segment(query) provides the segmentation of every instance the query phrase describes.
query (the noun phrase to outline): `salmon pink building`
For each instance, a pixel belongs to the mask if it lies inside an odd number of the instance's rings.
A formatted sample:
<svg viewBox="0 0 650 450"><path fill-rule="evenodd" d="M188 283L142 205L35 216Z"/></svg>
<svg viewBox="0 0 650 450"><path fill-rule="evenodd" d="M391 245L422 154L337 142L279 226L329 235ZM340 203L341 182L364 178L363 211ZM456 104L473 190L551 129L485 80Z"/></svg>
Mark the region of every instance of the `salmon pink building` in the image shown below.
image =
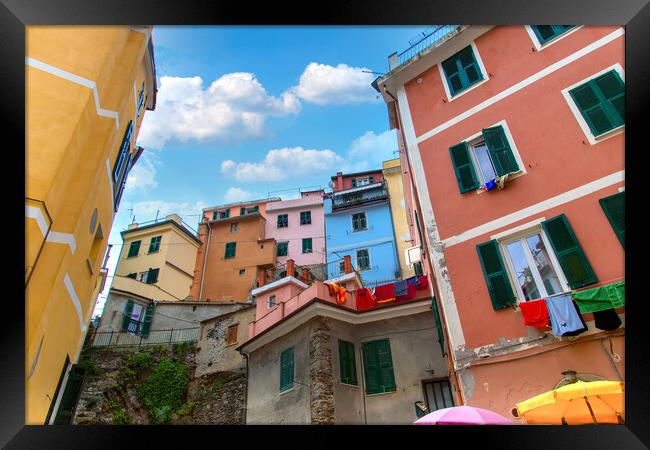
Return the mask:
<svg viewBox="0 0 650 450"><path fill-rule="evenodd" d="M424 273L430 273L441 314L455 402L489 409L510 417L514 404L562 384L577 380L624 380L624 228L624 177L625 99L624 28L610 26L522 25L518 26L446 26L429 29L409 50L389 56L390 71L372 83L387 102L391 127L398 131L409 227L415 244L407 258L421 263Z"/></svg>

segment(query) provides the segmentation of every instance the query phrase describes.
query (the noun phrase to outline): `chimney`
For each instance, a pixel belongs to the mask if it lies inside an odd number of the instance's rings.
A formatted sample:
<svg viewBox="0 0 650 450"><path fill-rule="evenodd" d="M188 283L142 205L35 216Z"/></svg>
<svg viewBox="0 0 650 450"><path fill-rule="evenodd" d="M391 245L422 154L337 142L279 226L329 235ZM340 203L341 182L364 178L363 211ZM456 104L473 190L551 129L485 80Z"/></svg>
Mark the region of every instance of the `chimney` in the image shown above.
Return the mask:
<svg viewBox="0 0 650 450"><path fill-rule="evenodd" d="M336 190L343 190L343 176L342 172L337 172L337 180L336 184L337 188Z"/></svg>
<svg viewBox="0 0 650 450"><path fill-rule="evenodd" d="M308 283L309 279L309 269L307 268L302 268L302 273L300 278L303 282Z"/></svg>
<svg viewBox="0 0 650 450"><path fill-rule="evenodd" d="M344 257L344 268L345 274L348 274L353 272L353 270L351 262L351 256L347 255L345 256Z"/></svg>
<svg viewBox="0 0 650 450"><path fill-rule="evenodd" d="M295 277L295 261L292 259L288 259L286 265L286 275L289 276Z"/></svg>
<svg viewBox="0 0 650 450"><path fill-rule="evenodd" d="M258 287L261 287L265 285L266 283L266 275L267 275L265 270L263 270L259 272L258 277Z"/></svg>
<svg viewBox="0 0 650 450"><path fill-rule="evenodd" d="M389 68L389 70L392 70L399 65L399 60L397 52L395 52L388 56Z"/></svg>
<svg viewBox="0 0 650 450"><path fill-rule="evenodd" d="M134 229L138 227L138 223L132 223L128 225L128 230Z"/></svg>
<svg viewBox="0 0 650 450"><path fill-rule="evenodd" d="M168 215L164 218L167 220L172 220L179 224L180 225L182 225L182 221L181 217L176 214L170 214L172 215Z"/></svg>

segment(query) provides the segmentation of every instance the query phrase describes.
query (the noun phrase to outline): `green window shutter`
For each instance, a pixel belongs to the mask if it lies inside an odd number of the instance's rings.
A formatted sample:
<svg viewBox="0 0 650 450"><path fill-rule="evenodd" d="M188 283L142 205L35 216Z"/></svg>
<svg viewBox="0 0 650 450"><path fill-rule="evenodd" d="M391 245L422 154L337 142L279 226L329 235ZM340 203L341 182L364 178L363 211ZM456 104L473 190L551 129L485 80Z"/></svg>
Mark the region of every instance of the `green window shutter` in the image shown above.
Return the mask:
<svg viewBox="0 0 650 450"><path fill-rule="evenodd" d="M497 126L491 128L483 129L482 134L484 138L494 165L498 176L501 176L509 173L518 171L519 168L507 138L503 126Z"/></svg>
<svg viewBox="0 0 650 450"><path fill-rule="evenodd" d="M280 387L280 391L284 391L293 387L294 375L294 351L293 347L287 349L281 353L281 364Z"/></svg>
<svg viewBox="0 0 650 450"><path fill-rule="evenodd" d="M624 248L625 248L625 198L624 192L620 193L598 200L616 235Z"/></svg>
<svg viewBox="0 0 650 450"><path fill-rule="evenodd" d="M377 341L372 342L367 342L362 344L362 348L364 367L364 375L366 386L366 394L374 394L382 392L381 387L381 376L377 353Z"/></svg>
<svg viewBox="0 0 650 450"><path fill-rule="evenodd" d="M474 84L483 79L483 76L475 58L472 47L468 46L443 62L442 67L452 96L464 90Z"/></svg>
<svg viewBox="0 0 650 450"><path fill-rule="evenodd" d="M597 279L565 215L561 215L542 222L542 226L550 241L556 256L571 288L576 289L588 285L596 283Z"/></svg>
<svg viewBox="0 0 650 450"><path fill-rule="evenodd" d="M154 269L150 268L147 275L146 282L148 284L153 284L157 282L159 273L159 268Z"/></svg>
<svg viewBox="0 0 650 450"><path fill-rule="evenodd" d="M240 210L240 215L245 215L246 212L246 208L245 207L241 207Z"/></svg>
<svg viewBox="0 0 650 450"><path fill-rule="evenodd" d="M479 186L473 165L470 157L467 143L463 142L449 148L453 166L461 194L479 187Z"/></svg>
<svg viewBox="0 0 650 450"><path fill-rule="evenodd" d="M130 243L129 251L127 257L131 257L136 256L138 255L141 243L140 239L139 241L134 241Z"/></svg>
<svg viewBox="0 0 650 450"><path fill-rule="evenodd" d="M148 337L149 335L152 320L154 315L155 305L152 301L147 307L145 311L145 315L143 321L141 329L141 337Z"/></svg>
<svg viewBox="0 0 650 450"><path fill-rule="evenodd" d="M616 71L612 70L588 82L569 91L573 99L591 130L595 137L608 131L624 124L624 101L625 103L624 82Z"/></svg>
<svg viewBox="0 0 650 450"><path fill-rule="evenodd" d="M491 241L477 245L477 251L490 296L494 311L516 304L516 298L511 286L498 246L496 239Z"/></svg>
<svg viewBox="0 0 650 450"><path fill-rule="evenodd" d="M390 347L390 343L388 339L380 341L378 353L378 359L382 382L382 388L383 392L395 391L396 387Z"/></svg>
<svg viewBox="0 0 650 450"><path fill-rule="evenodd" d="M133 308L134 302L131 300L127 300L123 314L123 318L121 330L123 332L127 331L131 316L131 315Z"/></svg>
<svg viewBox="0 0 650 450"><path fill-rule="evenodd" d="M148 253L154 253L159 251L161 240L161 236L151 237Z"/></svg>
<svg viewBox="0 0 650 450"><path fill-rule="evenodd" d="M277 245L277 256L287 256L288 254L288 242L279 242Z"/></svg>
<svg viewBox="0 0 650 450"><path fill-rule="evenodd" d="M229 218L230 216L230 209L226 209L225 211L224 218Z"/></svg>
<svg viewBox="0 0 650 450"><path fill-rule="evenodd" d="M339 356L340 366L341 382L346 384L357 385L355 354L353 344L345 341L339 340Z"/></svg>
<svg viewBox="0 0 650 450"><path fill-rule="evenodd" d="M540 44L544 44L554 39L560 35L571 29L575 27L575 25L532 25L531 27L534 31L537 37L540 42Z"/></svg>
<svg viewBox="0 0 650 450"><path fill-rule="evenodd" d="M64 425L71 424L79 398L85 375L85 369L77 365L73 365L71 368L55 419L53 423L55 425Z"/></svg>
<svg viewBox="0 0 650 450"><path fill-rule="evenodd" d="M302 241L302 253L311 253L312 251L312 238L303 238Z"/></svg>
<svg viewBox="0 0 650 450"><path fill-rule="evenodd" d="M235 257L236 253L236 242L231 242L226 244L225 253L225 258L230 258Z"/></svg>

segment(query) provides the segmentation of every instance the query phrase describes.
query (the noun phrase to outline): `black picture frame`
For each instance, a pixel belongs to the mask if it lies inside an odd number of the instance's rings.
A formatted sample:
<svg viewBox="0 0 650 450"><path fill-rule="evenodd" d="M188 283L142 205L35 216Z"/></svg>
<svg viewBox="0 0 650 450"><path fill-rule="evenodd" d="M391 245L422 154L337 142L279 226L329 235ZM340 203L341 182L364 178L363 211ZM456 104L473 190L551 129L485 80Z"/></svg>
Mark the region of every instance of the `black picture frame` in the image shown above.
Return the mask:
<svg viewBox="0 0 650 450"><path fill-rule="evenodd" d="M427 25L433 23L493 24L562 23L625 25L626 115L626 195L630 204L636 205L643 191L640 159L646 151L640 140L648 122L643 119L643 107L650 98L650 6L647 0L528 0L482 1L478 0L430 1L340 0L317 3L288 4L275 2L251 3L228 0L144 1L60 0L2 0L0 7L0 51L2 55L0 101L4 131L18 141L17 145L5 147L5 155L10 158L24 142L25 124L25 25L87 24L222 25ZM17 300L22 294L6 295L3 304L5 321L1 328L3 348L0 370L0 388L3 410L0 420L0 445L9 448L118 448L147 442L147 447L178 445L203 445L202 437L213 443L235 442L249 449L251 436L262 443L274 437L291 436L292 445L304 447L327 443L337 446L351 437L361 439L365 444L394 442L428 447L447 437L454 446L471 441L486 448L644 448L650 445L648 378L649 365L644 306L649 301L642 297L639 286L642 252L640 230L643 220L634 220L645 208L627 208L628 245L626 255L626 291L632 300L626 304L626 353L630 362L626 368L626 425L620 426L406 427L381 426L377 427L225 427L29 426L24 426L24 304ZM11 224L17 228L5 236L24 234L20 208L25 208L19 193L13 194L23 184L19 180L11 183ZM19 265L10 261L4 278L18 287ZM18 168L10 171L17 174L25 160L17 154Z"/></svg>

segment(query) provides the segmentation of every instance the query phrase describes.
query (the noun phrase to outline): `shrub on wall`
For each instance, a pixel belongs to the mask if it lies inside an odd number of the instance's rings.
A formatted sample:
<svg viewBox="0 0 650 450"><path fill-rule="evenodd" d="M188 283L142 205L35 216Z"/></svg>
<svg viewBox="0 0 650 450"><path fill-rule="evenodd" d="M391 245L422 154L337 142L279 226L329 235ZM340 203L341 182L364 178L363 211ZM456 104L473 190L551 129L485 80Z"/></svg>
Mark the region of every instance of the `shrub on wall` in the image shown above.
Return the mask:
<svg viewBox="0 0 650 450"><path fill-rule="evenodd" d="M182 402L183 397L188 381L188 368L186 365L164 358L153 368L151 372L144 381L138 392L139 399L147 408L152 418L154 423L159 424L167 423L171 416L172 412L178 409Z"/></svg>

